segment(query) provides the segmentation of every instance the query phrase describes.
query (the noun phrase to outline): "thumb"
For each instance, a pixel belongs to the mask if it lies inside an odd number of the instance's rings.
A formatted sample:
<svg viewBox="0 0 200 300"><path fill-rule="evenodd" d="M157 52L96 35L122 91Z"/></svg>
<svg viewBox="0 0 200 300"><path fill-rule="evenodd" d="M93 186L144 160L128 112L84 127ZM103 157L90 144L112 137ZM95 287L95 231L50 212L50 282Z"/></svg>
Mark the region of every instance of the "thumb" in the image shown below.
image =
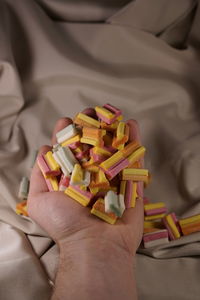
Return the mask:
<svg viewBox="0 0 200 300"><path fill-rule="evenodd" d="M30 185L29 194L30 197L40 193L47 192L49 191L45 180L43 175L36 161L35 164L32 170L30 181ZM38 153L38 156L42 154L46 154L51 148L51 147L46 145L41 147Z"/></svg>

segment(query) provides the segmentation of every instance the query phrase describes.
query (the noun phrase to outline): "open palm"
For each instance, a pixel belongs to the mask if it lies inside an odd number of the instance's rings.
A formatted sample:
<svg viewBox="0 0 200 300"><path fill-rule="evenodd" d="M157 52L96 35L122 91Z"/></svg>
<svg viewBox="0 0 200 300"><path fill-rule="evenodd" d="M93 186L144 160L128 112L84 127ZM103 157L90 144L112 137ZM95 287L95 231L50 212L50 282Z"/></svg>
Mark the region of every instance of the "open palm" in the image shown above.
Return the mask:
<svg viewBox="0 0 200 300"><path fill-rule="evenodd" d="M125 211L122 218L117 220L116 225L111 225L106 223L94 216L90 212L91 208L87 207L85 208L62 192L49 192L45 181L39 168L36 163L31 174L29 198L27 202L28 206L28 213L31 218L42 227L55 242L59 244L64 243L79 242L82 240L93 240L98 247L98 241L109 243L113 243L113 245L123 248L133 255L136 251L141 241L143 230L143 203L142 199L143 193L143 187L141 183L139 186L139 193L141 197L136 202L136 206ZM52 140L52 144L56 144L56 133L71 123L71 119L67 118L62 118L57 123L53 132ZM130 127L130 139L140 141L139 129L136 121L130 120L128 123ZM39 150L40 154L44 154L52 148L49 146L44 146ZM84 113L92 114L92 109L87 109Z"/></svg>

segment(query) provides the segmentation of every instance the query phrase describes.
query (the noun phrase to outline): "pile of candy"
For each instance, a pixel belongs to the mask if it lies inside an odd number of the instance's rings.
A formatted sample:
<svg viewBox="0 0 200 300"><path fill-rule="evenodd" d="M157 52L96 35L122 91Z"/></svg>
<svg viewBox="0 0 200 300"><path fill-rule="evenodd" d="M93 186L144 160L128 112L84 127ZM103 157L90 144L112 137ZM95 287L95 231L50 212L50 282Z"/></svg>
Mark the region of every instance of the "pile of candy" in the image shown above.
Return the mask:
<svg viewBox="0 0 200 300"><path fill-rule="evenodd" d="M102 107L95 107L96 116L92 117L83 113L78 113L75 117L73 123L69 125L56 134L57 144L53 145L52 151L48 151L45 155L41 155L37 156L37 162L44 177L49 191L61 191L82 205L91 207L91 213L109 223L114 224L118 218L122 217L124 210L135 206L135 201L138 196L138 182L143 182L145 187L150 182L150 175L147 169L143 169L140 162L146 151L144 147L140 145L138 141L131 141L129 134L129 125L123 121L122 111L109 104L106 104ZM178 238L183 235L200 230L200 215L178 221L174 213L167 215L167 210L163 202L155 203L150 203L148 199L144 197L144 228L143 243L146 248L165 243ZM19 199L27 199L29 186L29 180L24 176L20 184ZM26 204L26 200L17 204L16 213L28 216Z"/></svg>
<svg viewBox="0 0 200 300"><path fill-rule="evenodd" d="M175 240L181 237L181 236L190 234L195 232L200 231L200 214L192 216L187 218L183 218L178 220L174 212L167 214L167 208L163 202L154 203L150 203L148 198L144 197L144 226L143 243L145 248L149 248L154 246L161 245L170 241Z"/></svg>

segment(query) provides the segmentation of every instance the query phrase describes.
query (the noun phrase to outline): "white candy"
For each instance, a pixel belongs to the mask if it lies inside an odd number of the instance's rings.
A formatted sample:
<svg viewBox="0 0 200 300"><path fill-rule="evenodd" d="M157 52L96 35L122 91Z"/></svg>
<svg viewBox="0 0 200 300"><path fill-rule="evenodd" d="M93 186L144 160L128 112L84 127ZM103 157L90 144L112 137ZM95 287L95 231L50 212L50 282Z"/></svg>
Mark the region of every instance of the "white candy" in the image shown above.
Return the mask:
<svg viewBox="0 0 200 300"><path fill-rule="evenodd" d="M64 147L64 148L60 146L56 146L58 147L54 148L53 156L54 158L60 166L65 176L69 176L69 172L70 173L73 171L74 167L75 164L78 163L72 152L68 147Z"/></svg>
<svg viewBox="0 0 200 300"><path fill-rule="evenodd" d="M64 142L64 141L69 139L75 136L76 134L77 136L77 131L75 125L73 124L71 124L69 125L57 133L56 134L57 142L60 143Z"/></svg>
<svg viewBox="0 0 200 300"><path fill-rule="evenodd" d="M121 216L123 215L125 208L124 195L120 194L118 196L119 203L119 207Z"/></svg>
<svg viewBox="0 0 200 300"><path fill-rule="evenodd" d="M22 181L21 179L18 195L19 199L24 200L26 200L28 198L29 186L29 179L26 177L22 177Z"/></svg>
<svg viewBox="0 0 200 300"><path fill-rule="evenodd" d="M56 152L52 152L54 153L52 154L55 160L59 165L61 169L65 176L69 176L69 172L66 166L58 154L58 151L54 151Z"/></svg>
<svg viewBox="0 0 200 300"><path fill-rule="evenodd" d="M89 171L86 170L84 173L84 177L82 185L83 184L85 186L89 186L90 182L91 175Z"/></svg>
<svg viewBox="0 0 200 300"><path fill-rule="evenodd" d="M115 207L119 207L118 199L118 195L114 192L112 191L108 191L104 199L105 203L105 211L106 213L110 213L113 212L111 208L112 204Z"/></svg>
<svg viewBox="0 0 200 300"><path fill-rule="evenodd" d="M165 238L161 238L159 239L146 242L144 242L144 247L146 248L150 248L155 246L162 245L168 243L169 243L169 241L167 237Z"/></svg>
<svg viewBox="0 0 200 300"><path fill-rule="evenodd" d="M113 191L109 191L106 195L104 199L105 203L105 212L108 213L114 213L118 216L120 217L122 216L125 209L124 196L120 194L121 195L118 195L114 192Z"/></svg>

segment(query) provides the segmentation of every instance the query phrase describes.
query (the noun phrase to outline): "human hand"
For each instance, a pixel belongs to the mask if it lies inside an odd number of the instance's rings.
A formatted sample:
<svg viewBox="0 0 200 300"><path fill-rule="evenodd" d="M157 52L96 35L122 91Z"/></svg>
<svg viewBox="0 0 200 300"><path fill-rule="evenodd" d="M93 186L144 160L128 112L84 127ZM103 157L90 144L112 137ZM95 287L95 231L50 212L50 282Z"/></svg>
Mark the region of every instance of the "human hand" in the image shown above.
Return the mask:
<svg viewBox="0 0 200 300"><path fill-rule="evenodd" d="M130 208L125 211L122 218L117 220L116 225L110 225L94 216L90 212L90 208L85 208L62 192L49 192L42 174L36 162L32 171L30 183L30 190L27 204L29 216L44 229L53 240L57 243L60 248L66 247L72 243L77 246L81 244L83 240L99 247L103 243L107 248L107 245L125 250L127 254L133 257L141 241L143 230L143 202L142 198L138 199L134 208ZM52 145L56 143L56 133L71 123L72 123L72 120L68 118L62 118L57 123L53 132L52 139ZM130 139L140 141L140 137L139 128L137 122L133 120L129 120L128 123L130 127ZM48 146L43 146L38 153L44 154L53 147ZM143 195L143 186L140 182L139 190L141 198ZM85 113L92 115L94 110L88 108Z"/></svg>

